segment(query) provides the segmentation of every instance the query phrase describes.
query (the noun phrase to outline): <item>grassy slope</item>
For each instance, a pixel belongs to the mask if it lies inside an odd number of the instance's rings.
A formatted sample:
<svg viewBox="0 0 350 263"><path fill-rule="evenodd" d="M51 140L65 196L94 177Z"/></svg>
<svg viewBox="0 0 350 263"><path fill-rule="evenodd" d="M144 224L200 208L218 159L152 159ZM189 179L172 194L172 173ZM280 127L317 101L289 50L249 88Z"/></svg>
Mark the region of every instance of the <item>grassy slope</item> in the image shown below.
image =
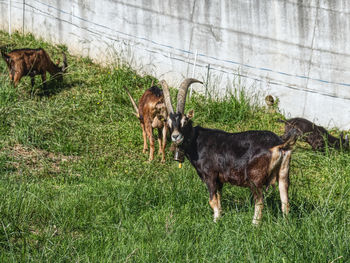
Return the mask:
<svg viewBox="0 0 350 263"><path fill-rule="evenodd" d="M281 216L278 189L271 190L266 194L263 224L257 228L252 226L253 207L248 189L226 186L223 195L223 216L218 223L212 223L212 212L208 204L208 192L187 160L180 170L168 151L166 164L159 164L160 156L152 163L147 162L148 156L143 154L141 131L137 120L131 113L132 107L121 86L126 85L132 90L134 97L138 98L151 83L152 77L140 77L127 68L102 68L85 59L68 56L69 69L63 84L57 89L54 82L49 83L54 90L52 96L41 96L40 81L38 76L36 86L32 92L29 79L23 79L17 90L10 86L5 63L0 61L0 262L9 262L217 262L327 262L337 259L337 263L350 261L350 246L349 203L350 175L349 154L330 151L324 154L312 152L308 147L299 144L292 159L290 193L291 213L287 220ZM280 114L267 114L263 108L250 106L245 96L231 96L224 102L205 101L198 96L188 102L187 108L195 108L195 123L231 131L239 131L251 129L268 129L280 134L283 128L276 121ZM54 59L60 58L60 48L51 46L30 36L22 37L15 35L10 40L5 33L0 33L0 43L11 43L15 47L44 47Z"/></svg>

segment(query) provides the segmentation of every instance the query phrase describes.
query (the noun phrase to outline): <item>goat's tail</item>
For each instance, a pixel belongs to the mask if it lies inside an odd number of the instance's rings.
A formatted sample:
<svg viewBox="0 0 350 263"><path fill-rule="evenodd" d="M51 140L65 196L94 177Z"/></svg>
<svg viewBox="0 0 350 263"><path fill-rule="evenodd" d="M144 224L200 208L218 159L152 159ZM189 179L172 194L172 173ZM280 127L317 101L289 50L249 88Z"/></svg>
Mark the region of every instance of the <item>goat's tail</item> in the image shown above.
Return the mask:
<svg viewBox="0 0 350 263"><path fill-rule="evenodd" d="M127 93L131 101L135 111L137 112L132 112L138 117L136 118L140 118L140 114L137 106L128 89L124 86L123 87Z"/></svg>
<svg viewBox="0 0 350 263"><path fill-rule="evenodd" d="M63 61L62 72L65 73L67 68L68 67L67 62L66 54L63 52L62 51Z"/></svg>
<svg viewBox="0 0 350 263"><path fill-rule="evenodd" d="M298 129L294 128L293 128L291 129L290 129L284 138L285 138L284 143L279 146L279 148L284 150L288 150L292 149L292 148L295 144L297 140L300 135L300 131Z"/></svg>
<svg viewBox="0 0 350 263"><path fill-rule="evenodd" d="M4 50L4 47L0 47L0 50L2 58L4 59L6 63L9 63L10 58L11 57L7 55Z"/></svg>

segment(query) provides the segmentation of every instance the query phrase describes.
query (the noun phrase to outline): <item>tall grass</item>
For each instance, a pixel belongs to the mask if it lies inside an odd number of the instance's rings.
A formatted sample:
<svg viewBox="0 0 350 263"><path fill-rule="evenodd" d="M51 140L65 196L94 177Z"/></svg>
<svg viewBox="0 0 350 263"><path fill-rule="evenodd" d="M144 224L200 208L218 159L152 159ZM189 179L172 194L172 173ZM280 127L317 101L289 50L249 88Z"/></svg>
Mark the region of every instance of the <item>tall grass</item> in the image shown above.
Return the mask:
<svg viewBox="0 0 350 263"><path fill-rule="evenodd" d="M292 158L290 195L291 213L286 219L281 215L278 189L272 189L265 194L265 205L261 227L252 227L253 207L249 190L225 185L222 202L224 214L217 224L212 222L212 212L208 204L208 192L187 160L180 170L168 150L166 164L160 164L160 156L150 163L147 154L142 154L142 136L138 121L132 114L132 107L121 86L127 85L135 98L140 97L146 87L150 86L153 78L149 76L140 76L127 67L119 68L115 67L103 68L84 58L68 56L69 69L62 85L49 81L50 94L43 94L39 78L35 87L31 91L29 79L24 78L16 90L10 85L5 62L0 63L0 262L348 262L350 258L349 246L350 216L349 200L350 176L349 154L330 150L325 153L314 153L306 145L298 144ZM242 92L233 93L224 100L208 100L196 94L188 101L187 109L194 108L195 114L194 123L207 127L218 128L233 132L251 129L268 129L280 134L283 127L275 121L282 116L278 113L268 113L264 108L253 105L249 97ZM0 33L0 44L5 43L17 47L44 47L55 60L65 48L52 46L29 35L23 37L16 34L11 37L4 33Z"/></svg>

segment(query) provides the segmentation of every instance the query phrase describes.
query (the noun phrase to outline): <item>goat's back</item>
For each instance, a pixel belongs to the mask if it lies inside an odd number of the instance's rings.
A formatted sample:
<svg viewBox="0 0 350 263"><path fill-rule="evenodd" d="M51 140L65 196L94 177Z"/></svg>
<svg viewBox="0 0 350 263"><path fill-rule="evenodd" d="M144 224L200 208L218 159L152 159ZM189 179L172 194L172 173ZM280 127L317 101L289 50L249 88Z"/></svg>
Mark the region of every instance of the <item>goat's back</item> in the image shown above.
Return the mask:
<svg viewBox="0 0 350 263"><path fill-rule="evenodd" d="M293 118L282 122L285 122L285 132L282 138L284 140L289 131L294 128L298 129L300 135L302 135L301 138L309 144L315 150L323 150L326 144L325 139L326 139L329 145L336 148L340 147L339 139L329 134L327 130L323 126L319 126L312 122L303 118Z"/></svg>
<svg viewBox="0 0 350 263"><path fill-rule="evenodd" d="M26 74L31 71L34 71L36 74L43 73L47 70L47 68L52 66L53 63L44 49L40 48L36 49L30 49L24 48L26 49L17 49L13 50L7 54L11 59L11 66L15 67L17 71L22 71Z"/></svg>
<svg viewBox="0 0 350 263"><path fill-rule="evenodd" d="M239 165L240 162L244 163L254 155L269 151L272 148L285 142L282 139L274 133L270 131L250 131L235 133L229 133L219 130L206 129L198 126L195 127L197 151L200 156L200 159L210 159L212 155L216 155L228 160L235 160L235 163Z"/></svg>
<svg viewBox="0 0 350 263"><path fill-rule="evenodd" d="M156 107L158 103L159 104L164 104L164 100L163 91L159 88L157 86L153 86L145 91L141 98L140 97L138 109L142 119L153 119L157 113L160 109ZM166 110L165 104L163 108L163 110Z"/></svg>
<svg viewBox="0 0 350 263"><path fill-rule="evenodd" d="M312 122L306 119L302 118L293 118L285 121L286 125L286 128L290 129L293 127L299 129L302 133L317 132L323 133L327 133L326 129L320 126L319 126Z"/></svg>

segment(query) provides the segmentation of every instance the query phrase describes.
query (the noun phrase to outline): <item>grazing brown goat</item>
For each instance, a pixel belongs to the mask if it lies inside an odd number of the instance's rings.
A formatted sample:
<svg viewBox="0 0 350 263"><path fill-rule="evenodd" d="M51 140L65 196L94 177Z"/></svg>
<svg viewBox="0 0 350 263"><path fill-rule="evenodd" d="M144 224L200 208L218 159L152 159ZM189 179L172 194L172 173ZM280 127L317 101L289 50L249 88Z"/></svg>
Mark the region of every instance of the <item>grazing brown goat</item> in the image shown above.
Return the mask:
<svg viewBox="0 0 350 263"><path fill-rule="evenodd" d="M221 130L204 128L199 126L194 127L191 119L193 116L193 110L186 114L184 113L186 97L189 86L193 83L203 83L195 79L190 78L184 80L180 86L177 98L177 105L176 112L173 108L169 91L168 86L165 80L161 81L165 98L165 102L169 116L167 122L170 130L171 138L177 148L177 152L182 153L189 160L201 179L206 184L209 191L209 203L214 212L214 222L220 217L221 209L221 192L224 183L250 188L253 194L255 201L255 211L253 219L253 224L257 224L261 221L263 205L263 188L273 184L278 181L283 214L288 214L289 210L288 190L289 184L289 166L292 152L292 148L297 138L297 134L291 130L287 141L283 141L279 136L269 131L250 131L235 133L229 133ZM182 162L183 158L176 158Z"/></svg>
<svg viewBox="0 0 350 263"><path fill-rule="evenodd" d="M327 142L328 146L338 149L342 148L347 149L349 148L349 140L347 134L344 140L342 132L339 139L329 134L327 130L321 126L319 126L312 122L306 119L302 118L293 118L288 120L278 120L285 123L285 131L281 138L285 140L287 135L291 129L297 129L300 136L304 141L311 145L313 150L324 150Z"/></svg>
<svg viewBox="0 0 350 263"><path fill-rule="evenodd" d="M16 49L6 54L2 49L1 54L7 65L9 70L9 75L15 87L23 76L30 76L32 88L34 86L35 80L35 75L41 75L42 80L44 88L46 88L46 72L49 72L52 76L56 76L62 81L63 75L67 67L66 56L63 52L63 65L61 68L59 65L59 60L55 65L51 60L49 56L44 49L41 48L37 49Z"/></svg>
<svg viewBox="0 0 350 263"><path fill-rule="evenodd" d="M136 112L135 114L139 120L142 128L143 138L144 144L143 149L143 153L145 153L148 147L147 140L148 137L150 144L149 162L154 159L154 152L155 148L154 146L153 129L158 128L158 134L159 152L162 156L161 162L165 162L165 148L166 144L167 128L166 121L168 117L166 107L164 103L164 98L162 90L156 86L152 86L152 87L146 90L142 96L139 101L139 105L137 106L128 89L124 87L131 101Z"/></svg>

